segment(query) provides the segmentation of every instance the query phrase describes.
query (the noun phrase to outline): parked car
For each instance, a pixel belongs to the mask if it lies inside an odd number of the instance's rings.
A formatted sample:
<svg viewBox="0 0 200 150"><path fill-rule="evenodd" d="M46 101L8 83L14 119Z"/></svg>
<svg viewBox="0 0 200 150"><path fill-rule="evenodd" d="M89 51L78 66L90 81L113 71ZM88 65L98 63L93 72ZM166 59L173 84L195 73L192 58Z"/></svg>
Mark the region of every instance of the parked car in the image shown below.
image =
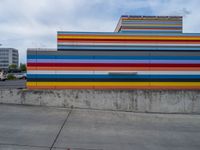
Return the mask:
<svg viewBox="0 0 200 150"><path fill-rule="evenodd" d="M16 73L13 75L17 78L15 79L26 79L27 77L26 78L26 73Z"/></svg>
<svg viewBox="0 0 200 150"><path fill-rule="evenodd" d="M1 71L0 74L0 79L1 81L5 81L6 79L6 75L4 71Z"/></svg>

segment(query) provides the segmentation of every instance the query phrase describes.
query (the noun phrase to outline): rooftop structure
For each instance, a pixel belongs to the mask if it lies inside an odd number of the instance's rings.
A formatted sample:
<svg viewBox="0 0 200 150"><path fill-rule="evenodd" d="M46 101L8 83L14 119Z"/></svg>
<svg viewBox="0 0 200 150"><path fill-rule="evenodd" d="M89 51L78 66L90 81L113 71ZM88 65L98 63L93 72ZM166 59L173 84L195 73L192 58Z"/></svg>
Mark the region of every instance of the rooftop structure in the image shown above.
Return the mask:
<svg viewBox="0 0 200 150"><path fill-rule="evenodd" d="M180 16L121 16L120 20L119 21L115 30L115 32L124 32L141 33L182 33L182 17Z"/></svg>

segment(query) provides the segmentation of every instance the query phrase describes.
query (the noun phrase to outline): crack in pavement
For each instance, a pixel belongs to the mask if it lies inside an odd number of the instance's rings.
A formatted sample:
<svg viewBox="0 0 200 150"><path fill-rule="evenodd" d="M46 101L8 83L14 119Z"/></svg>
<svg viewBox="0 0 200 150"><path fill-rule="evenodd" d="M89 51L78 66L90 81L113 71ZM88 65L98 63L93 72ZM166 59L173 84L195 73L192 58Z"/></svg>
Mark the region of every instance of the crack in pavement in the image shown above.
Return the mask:
<svg viewBox="0 0 200 150"><path fill-rule="evenodd" d="M67 122L67 121L69 117L72 112L73 108L71 108L71 109L67 115L67 116L64 121L60 129L53 142L50 148L50 150L52 150L53 149L56 142L63 128Z"/></svg>

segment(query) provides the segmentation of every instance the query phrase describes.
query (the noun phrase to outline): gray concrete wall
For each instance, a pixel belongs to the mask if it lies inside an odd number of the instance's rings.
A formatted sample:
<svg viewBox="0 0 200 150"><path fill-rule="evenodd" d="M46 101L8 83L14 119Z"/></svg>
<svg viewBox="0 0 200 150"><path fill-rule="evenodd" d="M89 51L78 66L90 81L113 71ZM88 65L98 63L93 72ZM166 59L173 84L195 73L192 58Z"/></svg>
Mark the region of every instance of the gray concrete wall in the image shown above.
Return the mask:
<svg viewBox="0 0 200 150"><path fill-rule="evenodd" d="M200 91L168 90L107 90L11 90L6 89L4 90L0 90L0 103L13 104L25 104L32 105L51 106L68 107L87 108L107 110L134 111L132 112L147 112L170 113L200 113Z"/></svg>

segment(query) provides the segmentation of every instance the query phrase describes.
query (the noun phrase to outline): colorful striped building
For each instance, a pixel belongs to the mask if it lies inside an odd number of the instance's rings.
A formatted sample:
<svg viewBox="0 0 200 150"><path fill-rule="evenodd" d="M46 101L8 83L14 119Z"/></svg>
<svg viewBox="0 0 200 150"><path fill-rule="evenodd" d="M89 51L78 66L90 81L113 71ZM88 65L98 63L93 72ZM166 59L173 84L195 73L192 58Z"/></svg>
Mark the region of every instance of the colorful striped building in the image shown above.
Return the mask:
<svg viewBox="0 0 200 150"><path fill-rule="evenodd" d="M45 51L47 50L41 50L29 49L27 53L27 61L28 71L27 75L28 79L27 86L30 89L200 89L200 34L192 33L182 33L182 17L176 16L122 16L114 32L69 32L59 31L57 34L57 50Z"/></svg>

